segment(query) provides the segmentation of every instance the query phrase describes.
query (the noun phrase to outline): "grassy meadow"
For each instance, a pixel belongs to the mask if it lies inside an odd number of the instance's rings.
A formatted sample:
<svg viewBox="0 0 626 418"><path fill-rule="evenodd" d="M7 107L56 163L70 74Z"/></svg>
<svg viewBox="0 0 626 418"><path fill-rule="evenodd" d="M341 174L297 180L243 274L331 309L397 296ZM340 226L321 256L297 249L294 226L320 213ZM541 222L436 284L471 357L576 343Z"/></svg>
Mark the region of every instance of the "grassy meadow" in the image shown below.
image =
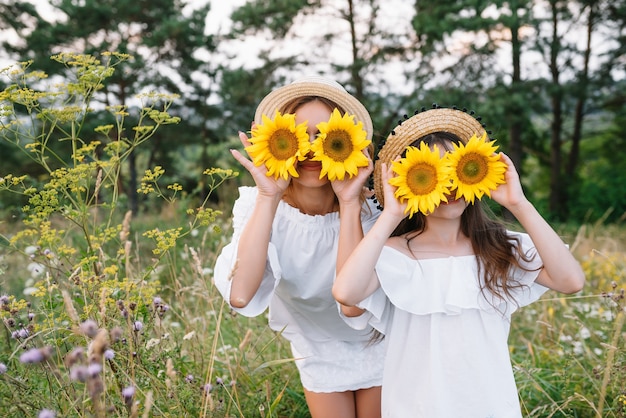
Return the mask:
<svg viewBox="0 0 626 418"><path fill-rule="evenodd" d="M40 411L56 411L56 416L81 417L103 416L226 417L307 417L307 408L286 341L267 328L265 315L248 319L230 311L212 283L212 267L219 249L228 240L230 228L226 209L213 225L194 229L155 264L153 250L134 246L121 257L127 271L145 271L140 280L108 278L108 272L99 277L59 277L54 270L61 261L44 248L27 248L24 253L3 251L1 262L0 300L4 330L0 347L0 410L3 417L36 417ZM588 280L583 293L565 297L549 291L541 300L517 312L511 329L510 347L525 417L626 417L626 350L624 320L626 277L626 228L591 224L563 236L585 268ZM175 225L179 220L171 212L128 221L129 242L140 242L141 232L162 224ZM1 225L3 237L15 236L6 223ZM37 349L40 355L27 355Z"/></svg>
<svg viewBox="0 0 626 418"><path fill-rule="evenodd" d="M90 102L125 55L111 54L105 63L88 56L62 54L53 58L74 71L77 79L50 92L33 90L28 83L42 74L28 72L27 65L7 74L14 82L2 93L1 140L20 149L47 174L34 179L20 173L1 173L0 202L17 195L23 204L0 212L0 417L97 417L308 417L307 408L287 342L267 327L267 317L246 318L231 312L212 283L212 269L218 252L230 239L230 198L217 207L209 198L218 188L226 188L233 197L237 173L229 169L209 168L198 174L209 191L203 196L183 193L182 188L157 165L146 170L137 189L149 211L134 214L126 210L119 184L132 151L139 152L160 126L178 123L167 111L175 97L155 94L144 95L132 129L125 129L131 109L115 105L107 108L111 122L80 132L93 111ZM599 224L556 227L587 273L587 283L582 293L565 297L549 292L538 302L515 313L510 338L510 348L525 417L626 417L626 344L625 340L626 226ZM15 104L28 109L30 120L15 112ZM51 139L59 137L66 153Z"/></svg>

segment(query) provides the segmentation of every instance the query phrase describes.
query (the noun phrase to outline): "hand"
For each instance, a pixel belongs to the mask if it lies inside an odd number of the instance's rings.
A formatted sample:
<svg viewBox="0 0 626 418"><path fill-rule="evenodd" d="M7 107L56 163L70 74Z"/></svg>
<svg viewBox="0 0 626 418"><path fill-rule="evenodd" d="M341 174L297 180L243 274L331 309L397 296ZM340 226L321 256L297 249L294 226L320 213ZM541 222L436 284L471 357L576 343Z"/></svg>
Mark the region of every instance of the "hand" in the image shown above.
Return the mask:
<svg viewBox="0 0 626 418"><path fill-rule="evenodd" d="M271 176L267 176L267 169L265 165L257 166L249 159L244 156L241 152L233 149L231 153L236 160L245 168L249 171L252 176L258 189L259 195L262 195L270 197L281 196L283 195L291 179L291 176L287 179L280 178L276 179ZM250 145L249 139L244 132L239 132L239 138L244 147L246 147Z"/></svg>
<svg viewBox="0 0 626 418"><path fill-rule="evenodd" d="M505 183L499 185L495 190L491 191L491 198L498 203L508 209L520 204L527 202L527 200L523 192L519 176L511 159L505 153L499 152L500 160L508 165L505 175Z"/></svg>
<svg viewBox="0 0 626 418"><path fill-rule="evenodd" d="M390 216L396 219L398 224L407 216L405 212L408 205L407 202L401 203L395 196L396 187L388 183L390 179L395 176L391 164L381 163L381 178L384 195L384 207L381 216Z"/></svg>
<svg viewBox="0 0 626 418"><path fill-rule="evenodd" d="M331 182L331 185L340 203L358 202L360 206L360 197L364 187L365 183L373 170L373 163L370 157L367 148L363 151L368 160L368 166L359 167L357 174L351 178L346 175L343 180L336 180Z"/></svg>

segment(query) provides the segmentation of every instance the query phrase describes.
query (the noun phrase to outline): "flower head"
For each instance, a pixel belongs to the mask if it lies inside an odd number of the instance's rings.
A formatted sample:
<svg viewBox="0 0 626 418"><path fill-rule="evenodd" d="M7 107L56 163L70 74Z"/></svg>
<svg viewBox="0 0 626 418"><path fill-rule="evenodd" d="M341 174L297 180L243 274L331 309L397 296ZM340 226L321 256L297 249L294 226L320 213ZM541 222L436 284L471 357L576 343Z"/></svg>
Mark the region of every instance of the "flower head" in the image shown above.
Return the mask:
<svg viewBox="0 0 626 418"><path fill-rule="evenodd" d="M401 202L408 202L405 211L410 217L418 211L427 214L431 213L442 201L447 202L446 194L450 191L449 173L451 169L440 156L440 152L435 144L432 151L427 144L421 143L419 147L408 147L404 158L392 162L392 170L398 175L389 180L390 184L397 187L395 197Z"/></svg>
<svg viewBox="0 0 626 418"><path fill-rule="evenodd" d="M361 121L355 122L355 116L347 114L341 115L338 109L334 109L328 122L323 122L318 124L319 135L313 143L311 149L314 153L313 161L321 161L322 167L320 174L320 179L326 175L331 182L336 179L343 180L346 174L351 177L358 173L358 167L368 166L369 161L362 151L372 142L367 139L367 134Z"/></svg>
<svg viewBox="0 0 626 418"><path fill-rule="evenodd" d="M455 150L447 155L452 169L451 174L452 185L451 190L456 189L456 199L463 197L468 203L474 203L475 198L481 199L483 195L490 196L491 190L495 190L498 185L505 183L504 174L506 172L507 166L495 152L498 147L493 145L495 141L488 142L485 133L480 139L474 134L466 144L454 145Z"/></svg>
<svg viewBox="0 0 626 418"><path fill-rule="evenodd" d="M268 169L267 176L281 177L286 179L290 176L299 177L294 165L299 160L304 160L310 148L309 138L307 132L306 122L296 125L295 120L295 114L282 114L277 111L273 120L262 114L262 124L254 126L251 133L250 145L245 148L257 167L264 163Z"/></svg>
<svg viewBox="0 0 626 418"><path fill-rule="evenodd" d="M128 386L124 388L123 388L121 394L122 392L122 396L126 399L132 398L134 396L135 392L135 387L133 386Z"/></svg>
<svg viewBox="0 0 626 418"><path fill-rule="evenodd" d="M48 409L42 409L38 414L38 418L55 418L56 416L56 412L52 410Z"/></svg>
<svg viewBox="0 0 626 418"><path fill-rule="evenodd" d="M39 363L49 358L52 353L52 347L47 346L40 348L33 348L28 350L21 354L19 359L21 363L25 363L26 364L31 363L31 364L35 363Z"/></svg>

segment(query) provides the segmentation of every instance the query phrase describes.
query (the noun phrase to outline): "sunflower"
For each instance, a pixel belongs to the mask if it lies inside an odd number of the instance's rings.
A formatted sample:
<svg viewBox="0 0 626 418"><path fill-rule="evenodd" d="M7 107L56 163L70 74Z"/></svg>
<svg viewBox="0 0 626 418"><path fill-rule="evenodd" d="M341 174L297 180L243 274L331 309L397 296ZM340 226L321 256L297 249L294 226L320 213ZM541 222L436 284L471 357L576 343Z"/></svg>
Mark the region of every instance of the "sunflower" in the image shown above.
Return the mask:
<svg viewBox="0 0 626 418"><path fill-rule="evenodd" d="M256 167L265 164L267 168L266 176L273 176L277 179L281 177L287 179L289 175L298 177L295 165L297 160L304 160L310 149L310 145L306 122L296 125L294 114L282 114L277 110L273 121L263 113L261 124L254 127L251 132L250 145L245 148Z"/></svg>
<svg viewBox="0 0 626 418"><path fill-rule="evenodd" d="M442 201L447 202L446 194L450 192L449 172L450 168L447 164L446 159L442 159L436 144L432 150L425 143L421 143L419 148L411 146L407 148L405 157L392 163L392 170L398 175L388 180L391 185L398 186L394 196L401 202L408 202L405 211L411 218L417 211L427 214L431 213Z"/></svg>
<svg viewBox="0 0 626 418"><path fill-rule="evenodd" d="M451 177L452 184L451 189L456 189L456 198L464 197L466 201L473 204L475 198L481 199L483 195L490 196L491 190L495 190L498 185L505 183L504 175L507 169L507 165L501 161L499 155L494 154L498 147L493 145L495 141L488 142L486 132L480 139L474 134L465 145L454 145L455 150L447 155L452 168Z"/></svg>
<svg viewBox="0 0 626 418"><path fill-rule="evenodd" d="M367 139L367 134L361 121L354 123L354 115L345 114L342 116L338 110L334 109L328 122L323 122L318 124L319 135L313 143L311 149L314 153L313 161L321 161L322 167L320 174L320 179L326 175L331 182L336 179L343 180L346 174L352 177L358 173L358 167L368 166L369 160L362 151L372 142Z"/></svg>

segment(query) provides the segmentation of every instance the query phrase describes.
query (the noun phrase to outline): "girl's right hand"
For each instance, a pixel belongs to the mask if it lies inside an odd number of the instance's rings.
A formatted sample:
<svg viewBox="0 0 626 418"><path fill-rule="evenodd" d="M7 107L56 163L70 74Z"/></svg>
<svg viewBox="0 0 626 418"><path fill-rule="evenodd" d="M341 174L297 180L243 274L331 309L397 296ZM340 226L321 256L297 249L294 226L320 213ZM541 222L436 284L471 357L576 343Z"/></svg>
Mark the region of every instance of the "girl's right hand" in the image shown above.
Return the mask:
<svg viewBox="0 0 626 418"><path fill-rule="evenodd" d="M392 169L392 164L381 163L381 178L384 195L384 205L382 214L386 216L390 216L399 223L407 216L405 212L407 206L407 202L401 203L395 196L395 192L397 188L389 183L389 180L395 175Z"/></svg>
<svg viewBox="0 0 626 418"><path fill-rule="evenodd" d="M233 156L252 176L258 189L259 196L260 195L271 197L282 197L291 179L291 177L285 180L282 177L277 179L271 176L267 176L267 169L265 165L257 166L247 157L237 150L231 148L231 153ZM244 147L251 145L248 137L245 133L240 131L239 134L239 138Z"/></svg>

